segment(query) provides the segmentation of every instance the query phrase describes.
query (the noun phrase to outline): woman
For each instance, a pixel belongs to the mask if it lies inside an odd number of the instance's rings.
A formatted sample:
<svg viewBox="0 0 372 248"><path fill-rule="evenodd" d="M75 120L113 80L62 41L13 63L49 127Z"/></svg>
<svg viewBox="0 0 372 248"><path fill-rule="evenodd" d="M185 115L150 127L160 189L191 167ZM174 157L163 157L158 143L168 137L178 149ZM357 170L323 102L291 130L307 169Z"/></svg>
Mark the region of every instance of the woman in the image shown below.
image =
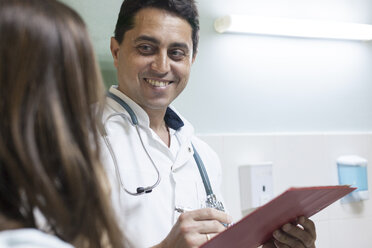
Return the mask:
<svg viewBox="0 0 372 248"><path fill-rule="evenodd" d="M122 238L107 197L108 193L102 186L106 184L103 169L99 160L99 153L97 125L104 91L86 28L81 18L73 10L54 0L0 0L0 193L0 245L17 247L17 243L29 247L69 247L66 242L78 247L122 247ZM92 103L98 103L99 108L92 108ZM44 233L54 234L58 239Z"/></svg>

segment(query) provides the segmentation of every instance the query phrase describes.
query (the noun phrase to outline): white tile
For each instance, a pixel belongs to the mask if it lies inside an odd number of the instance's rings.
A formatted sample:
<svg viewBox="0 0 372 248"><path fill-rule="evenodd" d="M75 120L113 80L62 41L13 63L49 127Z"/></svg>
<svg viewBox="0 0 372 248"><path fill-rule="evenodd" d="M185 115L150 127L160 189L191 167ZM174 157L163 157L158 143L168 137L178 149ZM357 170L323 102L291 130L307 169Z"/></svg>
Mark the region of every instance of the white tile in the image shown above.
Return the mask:
<svg viewBox="0 0 372 248"><path fill-rule="evenodd" d="M223 169L223 191L225 200L230 212L234 219L240 219L242 215L241 211L238 167L245 164L268 161L272 161L273 147L273 137L269 135L225 135L223 145L223 155L221 158Z"/></svg>
<svg viewBox="0 0 372 248"><path fill-rule="evenodd" d="M368 200L364 201L343 204L340 200L330 206L329 217L330 220L344 218L358 218L371 217L371 200Z"/></svg>
<svg viewBox="0 0 372 248"><path fill-rule="evenodd" d="M320 134L281 134L276 136L275 140L274 179L275 186L278 194L290 187L299 186L310 186L329 185L331 181L331 168L326 165L324 161L325 156L324 149L324 135ZM325 209L311 218L314 220L328 220L329 216L327 209Z"/></svg>
<svg viewBox="0 0 372 248"><path fill-rule="evenodd" d="M372 145L370 140L371 138L370 134L365 134L359 133L361 134L330 134L326 135L325 143L327 148L327 154L333 161L335 164L337 158L342 155L354 154L359 155L366 158L371 157L372 153L371 149Z"/></svg>
<svg viewBox="0 0 372 248"><path fill-rule="evenodd" d="M198 137L208 144L219 156L221 156L223 152L223 136L219 135L198 135Z"/></svg>
<svg viewBox="0 0 372 248"><path fill-rule="evenodd" d="M273 139L274 135L254 135L248 134L246 135L230 135L224 136L224 150L226 151L226 155L234 164L239 165L243 165L247 163L251 163L267 161L272 161L273 157L273 152L274 146Z"/></svg>
<svg viewBox="0 0 372 248"><path fill-rule="evenodd" d="M315 244L317 248L330 248L331 244L330 225L329 221L314 221L316 228L317 237L316 240Z"/></svg>
<svg viewBox="0 0 372 248"><path fill-rule="evenodd" d="M290 187L297 186L311 186L328 185L330 182L330 168L326 166L324 158L325 158L324 147L324 135L277 135L275 139L274 179L275 185L279 193Z"/></svg>
<svg viewBox="0 0 372 248"><path fill-rule="evenodd" d="M310 218L314 221L322 221L329 220L330 212L330 206L322 210Z"/></svg>
<svg viewBox="0 0 372 248"><path fill-rule="evenodd" d="M348 219L334 220L330 221L331 239L331 244L330 248L352 248L356 247L361 248L372 248L372 237L371 232L372 218L354 218L352 219ZM318 246L320 248L324 248L322 247Z"/></svg>

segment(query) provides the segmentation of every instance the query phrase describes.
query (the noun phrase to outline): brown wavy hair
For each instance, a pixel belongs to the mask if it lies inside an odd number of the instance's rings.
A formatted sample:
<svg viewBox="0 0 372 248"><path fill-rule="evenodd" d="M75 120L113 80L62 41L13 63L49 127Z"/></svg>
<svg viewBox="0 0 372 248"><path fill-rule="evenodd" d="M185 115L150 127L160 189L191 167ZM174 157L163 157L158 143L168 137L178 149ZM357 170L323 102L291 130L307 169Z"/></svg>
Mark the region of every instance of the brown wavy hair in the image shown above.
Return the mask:
<svg viewBox="0 0 372 248"><path fill-rule="evenodd" d="M38 228L53 234L78 247L123 247L122 237L114 216L107 192L102 186L106 183L103 168L99 159L99 138L98 125L102 108L104 90L91 43L84 23L77 13L65 5L54 0L0 0L0 186L0 213L8 219L19 223L24 227ZM41 226L34 213L40 213L45 225Z"/></svg>

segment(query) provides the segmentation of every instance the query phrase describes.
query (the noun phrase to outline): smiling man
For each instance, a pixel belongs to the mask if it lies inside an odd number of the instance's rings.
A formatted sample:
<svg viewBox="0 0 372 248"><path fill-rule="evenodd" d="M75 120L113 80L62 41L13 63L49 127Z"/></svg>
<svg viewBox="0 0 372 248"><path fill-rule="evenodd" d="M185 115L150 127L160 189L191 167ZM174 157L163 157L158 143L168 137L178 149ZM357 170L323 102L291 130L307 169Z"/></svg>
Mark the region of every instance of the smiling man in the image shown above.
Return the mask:
<svg viewBox="0 0 372 248"><path fill-rule="evenodd" d="M218 157L210 147L195 136L193 126L171 106L172 101L183 91L187 84L191 68L196 56L199 26L197 9L193 0L125 0L122 4L115 30L115 35L111 40L111 50L117 72L118 85L110 88L104 118L107 135L105 140L107 150L104 150L104 160L111 183L113 204L129 247L198 247L217 234L225 230L224 224L230 223L231 219L223 210L220 191L221 175L220 163ZM312 221L305 220L308 225L303 229L292 228L292 236L278 231L282 245L294 240L313 245L315 238L308 233Z"/></svg>
<svg viewBox="0 0 372 248"><path fill-rule="evenodd" d="M127 238L127 247L198 247L212 237L225 229L222 223L231 223L230 217L222 211L206 207L207 196L203 181L193 154L198 153L210 182L211 187L217 199L221 199L220 191L221 173L219 158L209 146L194 136L194 128L170 104L186 88L191 68L196 56L199 26L197 9L193 1L171 0L158 1L154 0L125 0L122 5L115 30L115 36L111 40L111 50L117 72L118 85L110 88L104 118L107 135L106 140L108 149L104 153L104 159L111 183L113 200L122 230ZM213 198L218 206L222 207L222 203ZM132 124L138 122L137 127Z"/></svg>
<svg viewBox="0 0 372 248"><path fill-rule="evenodd" d="M172 13L167 11L155 8L146 8L139 11L134 18L134 27L126 32L121 43L118 42L117 37L113 37L111 43L111 49L114 59L114 64L117 69L119 82L118 90L123 93L137 104L149 115L150 121L150 128L162 139L166 146L170 146L170 137L167 124L164 120L164 116L169 105L183 90L186 86L189 76L191 66L195 58L191 36L192 29L188 22Z"/></svg>

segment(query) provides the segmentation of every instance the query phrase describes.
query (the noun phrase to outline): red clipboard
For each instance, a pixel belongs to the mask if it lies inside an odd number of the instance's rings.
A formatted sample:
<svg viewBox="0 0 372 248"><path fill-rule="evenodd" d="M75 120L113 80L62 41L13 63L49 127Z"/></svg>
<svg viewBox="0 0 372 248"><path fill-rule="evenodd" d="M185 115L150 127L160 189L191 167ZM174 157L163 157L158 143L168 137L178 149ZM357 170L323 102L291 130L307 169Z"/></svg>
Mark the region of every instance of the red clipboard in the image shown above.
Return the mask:
<svg viewBox="0 0 372 248"><path fill-rule="evenodd" d="M258 208L229 228L201 246L203 248L224 248L228 247L241 248L256 248L263 244L272 238L272 234L276 229L280 228L285 224L293 221L300 216L310 217L349 193L356 189L346 184L341 186L330 186L308 187L290 188L283 193L264 205Z"/></svg>

